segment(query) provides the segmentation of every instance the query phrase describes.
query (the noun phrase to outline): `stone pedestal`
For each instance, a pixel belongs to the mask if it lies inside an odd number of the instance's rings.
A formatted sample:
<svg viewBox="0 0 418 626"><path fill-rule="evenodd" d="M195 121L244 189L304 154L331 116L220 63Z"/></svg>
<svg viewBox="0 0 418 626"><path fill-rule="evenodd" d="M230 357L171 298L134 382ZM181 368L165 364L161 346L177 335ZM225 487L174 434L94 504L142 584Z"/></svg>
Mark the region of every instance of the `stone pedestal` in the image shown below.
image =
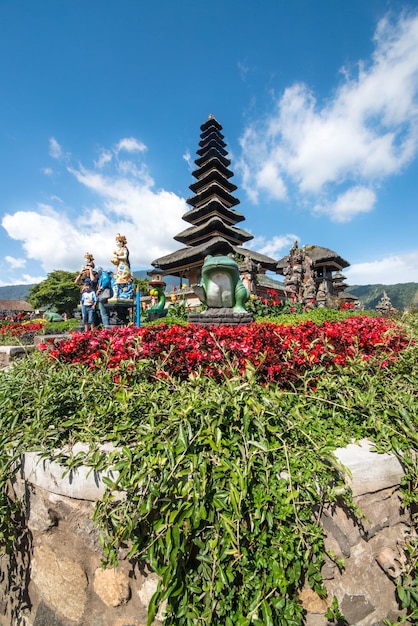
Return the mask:
<svg viewBox="0 0 418 626"><path fill-rule="evenodd" d="M214 308L212 307L200 313L191 313L188 319L189 323L203 325L231 325L248 324L253 321L253 316L251 312L241 313L234 313L232 308L225 307L223 308Z"/></svg>
<svg viewBox="0 0 418 626"><path fill-rule="evenodd" d="M112 327L125 326L130 323L129 310L133 308L134 304L133 300L117 300L119 301L112 302L108 301L104 306L105 306L108 312L109 318L109 326Z"/></svg>

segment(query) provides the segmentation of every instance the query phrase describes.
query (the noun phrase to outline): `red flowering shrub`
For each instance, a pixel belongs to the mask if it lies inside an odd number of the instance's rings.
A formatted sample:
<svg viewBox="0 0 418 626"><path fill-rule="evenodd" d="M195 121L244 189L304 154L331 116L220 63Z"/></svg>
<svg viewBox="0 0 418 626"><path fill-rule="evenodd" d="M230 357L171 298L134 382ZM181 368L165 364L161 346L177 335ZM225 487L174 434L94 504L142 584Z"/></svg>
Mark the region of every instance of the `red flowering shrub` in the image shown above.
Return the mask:
<svg viewBox="0 0 418 626"><path fill-rule="evenodd" d="M44 324L42 323L31 323L7 322L0 325L0 338L5 337L18 337L28 333L34 333L38 332L43 328Z"/></svg>
<svg viewBox="0 0 418 626"><path fill-rule="evenodd" d="M358 357L367 360L377 356L382 367L395 358L397 353L409 344L410 340L405 332L388 319L357 316L341 321L324 323L317 325L309 320L298 325L282 325L271 323L256 323L249 325L208 327L193 325L186 326L161 324L142 328L132 327L85 333L74 332L70 339L61 341L57 347L50 352L51 357L62 362L87 364L91 370L105 366L115 370L123 363L133 371L136 362L147 359L154 365L153 374L162 377L172 376L184 379L200 370L205 375L220 379L233 370L244 371L248 363L253 364L260 382L277 381L284 387L296 382L305 371L317 365L327 368L345 365L351 358Z"/></svg>

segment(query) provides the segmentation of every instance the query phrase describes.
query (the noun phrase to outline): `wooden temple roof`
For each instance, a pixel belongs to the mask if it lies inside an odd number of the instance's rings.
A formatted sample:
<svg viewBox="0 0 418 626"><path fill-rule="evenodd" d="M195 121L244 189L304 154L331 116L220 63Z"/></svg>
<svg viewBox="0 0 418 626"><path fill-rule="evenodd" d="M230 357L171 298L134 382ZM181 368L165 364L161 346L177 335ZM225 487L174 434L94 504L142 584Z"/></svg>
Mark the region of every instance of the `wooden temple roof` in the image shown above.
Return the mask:
<svg viewBox="0 0 418 626"><path fill-rule="evenodd" d="M14 311L29 312L33 311L33 307L27 302L23 300L0 300L0 311Z"/></svg>

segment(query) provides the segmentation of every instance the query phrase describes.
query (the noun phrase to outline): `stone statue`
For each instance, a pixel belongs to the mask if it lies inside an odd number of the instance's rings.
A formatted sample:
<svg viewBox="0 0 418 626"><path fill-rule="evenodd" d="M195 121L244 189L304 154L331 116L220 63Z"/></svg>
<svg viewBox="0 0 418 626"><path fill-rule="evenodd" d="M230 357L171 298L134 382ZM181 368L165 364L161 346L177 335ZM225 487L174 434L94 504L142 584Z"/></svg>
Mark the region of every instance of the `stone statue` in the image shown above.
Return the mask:
<svg viewBox="0 0 418 626"><path fill-rule="evenodd" d="M328 296L329 293L327 284L326 279L322 280L318 288L316 297L316 301L318 308L324 308L327 306Z"/></svg>
<svg viewBox="0 0 418 626"><path fill-rule="evenodd" d="M313 307L315 303L316 291L316 286L315 281L312 275L309 275L306 281L303 285L303 289L302 294L303 302L305 306Z"/></svg>
<svg viewBox="0 0 418 626"><path fill-rule="evenodd" d="M386 292L384 291L382 298L376 306L376 311L384 315L387 315L395 311L394 307L393 307L390 299Z"/></svg>
<svg viewBox="0 0 418 626"><path fill-rule="evenodd" d="M242 282L247 289L251 293L256 294L257 284L257 275L261 270L260 264L257 264L251 259L249 255L245 255L243 262L239 264L239 270Z"/></svg>
<svg viewBox="0 0 418 626"><path fill-rule="evenodd" d="M133 298L133 276L131 272L129 258L129 251L127 247L127 241L125 236L118 233L116 237L116 249L113 254L111 261L116 267L112 279L113 296L107 301L110 303L114 302L120 299L125 300Z"/></svg>
<svg viewBox="0 0 418 626"><path fill-rule="evenodd" d="M205 259L202 268L202 275L201 282L197 285L191 285L193 290L202 302L210 308L220 309L221 308L231 308L233 313L248 313L244 306L249 298L249 291L244 285L240 278L239 267L232 254L225 256L221 255L217 256L208 255Z"/></svg>

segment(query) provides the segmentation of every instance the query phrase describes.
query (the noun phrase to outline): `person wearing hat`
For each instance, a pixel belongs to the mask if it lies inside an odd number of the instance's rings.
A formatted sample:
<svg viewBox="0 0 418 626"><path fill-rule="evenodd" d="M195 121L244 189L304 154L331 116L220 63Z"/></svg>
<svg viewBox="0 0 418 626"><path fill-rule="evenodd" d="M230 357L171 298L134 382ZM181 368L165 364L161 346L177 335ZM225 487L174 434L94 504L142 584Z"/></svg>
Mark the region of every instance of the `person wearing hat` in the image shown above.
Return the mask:
<svg viewBox="0 0 418 626"><path fill-rule="evenodd" d="M96 288L98 280L98 276L97 269L89 267L84 266L80 271L77 277L75 278L74 283L82 285L81 290L83 290L83 287L86 281L90 281L91 284L94 291L96 291ZM87 276L84 274L87 273Z"/></svg>

